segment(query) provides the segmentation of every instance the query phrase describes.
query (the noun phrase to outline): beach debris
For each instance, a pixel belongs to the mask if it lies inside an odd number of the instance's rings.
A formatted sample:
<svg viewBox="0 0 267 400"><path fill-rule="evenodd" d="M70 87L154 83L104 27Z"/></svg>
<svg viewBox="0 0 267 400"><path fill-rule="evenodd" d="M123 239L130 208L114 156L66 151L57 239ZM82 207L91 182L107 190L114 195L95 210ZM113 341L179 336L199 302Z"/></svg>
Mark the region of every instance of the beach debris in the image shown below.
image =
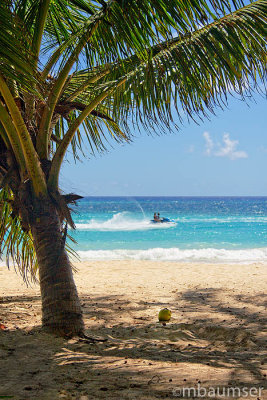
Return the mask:
<svg viewBox="0 0 267 400"><path fill-rule="evenodd" d="M158 316L159 322L163 323L163 325L166 325L166 322L169 322L171 318L171 311L167 308L163 308L165 309L160 310Z"/></svg>

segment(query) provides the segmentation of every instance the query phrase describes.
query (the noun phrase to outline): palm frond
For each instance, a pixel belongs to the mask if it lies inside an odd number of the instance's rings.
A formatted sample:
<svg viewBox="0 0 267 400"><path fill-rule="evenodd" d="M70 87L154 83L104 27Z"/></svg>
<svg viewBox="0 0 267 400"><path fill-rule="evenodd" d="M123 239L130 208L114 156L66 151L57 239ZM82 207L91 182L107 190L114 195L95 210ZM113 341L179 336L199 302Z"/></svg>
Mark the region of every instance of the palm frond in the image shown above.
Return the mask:
<svg viewBox="0 0 267 400"><path fill-rule="evenodd" d="M37 280L36 276L38 268L32 237L29 232L24 232L22 228L20 218L16 215L13 214L12 206L11 205L13 198L11 191L6 188L0 189L0 256L5 257L8 268L11 263L20 274L25 282L29 284L29 277L33 281Z"/></svg>
<svg viewBox="0 0 267 400"><path fill-rule="evenodd" d="M100 105L100 106L85 119L80 129L77 130L76 133L71 142L71 149L74 160L80 160L80 155L89 158L97 153L101 153L106 151L113 145L114 141L119 143L132 141L128 130L122 130L119 125L110 117L109 112L110 110ZM79 111L76 109L68 113L68 115L62 116L57 121L52 139L51 148L51 153L54 154L58 146L73 122L79 116ZM88 151L86 145L90 146Z"/></svg>
<svg viewBox="0 0 267 400"><path fill-rule="evenodd" d="M86 2L87 6L82 2L69 1L69 3L57 0L51 4L46 26L46 38L47 43L45 50L51 52L60 45L65 48L65 53L62 52L62 61L59 65L58 71L62 70L70 55L70 47L74 48L82 37L86 37L96 23L97 27L84 49L84 60L91 69L94 65L122 60L130 55L137 54L142 57L145 48L178 35L190 32L198 27L237 9L245 4L240 0L233 1L223 0L202 1L188 0L184 1L174 0L167 2L163 0L117 0Z"/></svg>
<svg viewBox="0 0 267 400"><path fill-rule="evenodd" d="M29 49L30 45L30 40L29 36L25 30L24 25L6 6L6 2L0 2L0 18L1 22L0 39L0 72L7 78L21 81L25 90L31 90L31 88L36 81L37 77L29 63L30 55Z"/></svg>
<svg viewBox="0 0 267 400"><path fill-rule="evenodd" d="M115 91L103 104L108 108L111 101L112 105L111 117L116 121L120 121L126 124L130 116L133 123L139 122L146 128L153 128L157 123L169 127L175 106L181 119L183 114L192 119L196 117L207 117L210 112L214 112L215 106L224 106L231 93L243 98L257 88L258 82L264 81L266 77L266 24L267 4L265 0L258 1L224 17L194 32L176 38L151 48L149 56L145 62L141 62L137 56L130 57L124 64L122 69L114 68L111 73L103 79L107 81L98 86L98 90L104 90L105 86L115 85L121 74L128 70L126 74L127 80L123 90ZM93 92L92 87L78 99L85 101Z"/></svg>

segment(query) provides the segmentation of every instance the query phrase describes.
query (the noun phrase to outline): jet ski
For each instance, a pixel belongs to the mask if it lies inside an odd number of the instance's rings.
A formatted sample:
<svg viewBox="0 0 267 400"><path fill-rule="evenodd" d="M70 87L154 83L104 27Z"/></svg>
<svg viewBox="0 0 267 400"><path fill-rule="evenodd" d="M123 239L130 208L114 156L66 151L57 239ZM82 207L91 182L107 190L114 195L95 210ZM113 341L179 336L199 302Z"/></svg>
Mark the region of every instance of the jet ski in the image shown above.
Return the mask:
<svg viewBox="0 0 267 400"><path fill-rule="evenodd" d="M165 217L162 217L156 220L154 219L150 221L153 223L171 223L175 222L175 221Z"/></svg>

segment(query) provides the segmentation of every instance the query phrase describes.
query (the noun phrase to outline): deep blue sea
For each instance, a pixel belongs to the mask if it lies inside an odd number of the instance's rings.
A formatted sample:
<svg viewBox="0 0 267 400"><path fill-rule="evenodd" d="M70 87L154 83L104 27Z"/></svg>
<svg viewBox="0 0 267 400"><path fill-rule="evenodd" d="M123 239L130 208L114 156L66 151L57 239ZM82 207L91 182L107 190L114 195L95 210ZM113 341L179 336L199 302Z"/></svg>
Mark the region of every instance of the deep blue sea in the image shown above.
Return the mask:
<svg viewBox="0 0 267 400"><path fill-rule="evenodd" d="M267 197L87 197L79 201L75 210L74 219L77 230L69 232L78 244L73 246L83 260L124 259L136 259L199 262L229 262L242 263L267 262ZM166 224L154 224L150 221L153 217L153 212L159 212L161 216L170 218L174 222Z"/></svg>

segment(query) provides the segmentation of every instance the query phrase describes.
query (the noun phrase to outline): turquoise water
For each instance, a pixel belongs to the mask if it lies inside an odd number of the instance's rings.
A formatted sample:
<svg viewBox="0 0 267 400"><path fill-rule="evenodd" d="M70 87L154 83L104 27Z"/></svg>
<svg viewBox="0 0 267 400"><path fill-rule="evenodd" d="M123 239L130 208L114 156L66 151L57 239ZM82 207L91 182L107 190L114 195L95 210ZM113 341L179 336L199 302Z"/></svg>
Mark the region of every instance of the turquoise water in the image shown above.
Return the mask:
<svg viewBox="0 0 267 400"><path fill-rule="evenodd" d="M225 262L267 262L267 197L261 197L215 197L209 198L195 197L88 197L79 201L75 210L74 219L77 230L69 232L77 242L75 249L83 259L140 259L182 261ZM160 212L161 216L171 218L174 222L168 224L154 224L150 222L154 212Z"/></svg>

